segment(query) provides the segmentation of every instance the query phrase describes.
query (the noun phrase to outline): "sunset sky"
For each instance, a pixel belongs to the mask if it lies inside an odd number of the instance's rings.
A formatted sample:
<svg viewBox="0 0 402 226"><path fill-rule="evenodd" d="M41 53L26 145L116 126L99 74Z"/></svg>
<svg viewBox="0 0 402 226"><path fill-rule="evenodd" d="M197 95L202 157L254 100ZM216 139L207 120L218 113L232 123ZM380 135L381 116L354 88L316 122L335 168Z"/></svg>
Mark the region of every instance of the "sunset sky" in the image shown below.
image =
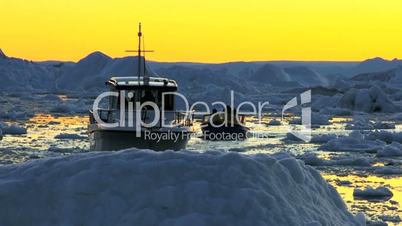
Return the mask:
<svg viewBox="0 0 402 226"><path fill-rule="evenodd" d="M136 33L138 22L142 22L146 48L155 50L155 53L149 54L148 59L163 61L187 61L212 62L266 60L360 60L377 56L389 59L402 57L402 0L338 0L334 1L316 0L249 0L245 1L229 0L206 0L200 1L178 0L113 0L0 0L0 47L7 55L35 60L78 60L91 52L98 50L113 57L126 56L125 49L136 49L137 41Z"/></svg>

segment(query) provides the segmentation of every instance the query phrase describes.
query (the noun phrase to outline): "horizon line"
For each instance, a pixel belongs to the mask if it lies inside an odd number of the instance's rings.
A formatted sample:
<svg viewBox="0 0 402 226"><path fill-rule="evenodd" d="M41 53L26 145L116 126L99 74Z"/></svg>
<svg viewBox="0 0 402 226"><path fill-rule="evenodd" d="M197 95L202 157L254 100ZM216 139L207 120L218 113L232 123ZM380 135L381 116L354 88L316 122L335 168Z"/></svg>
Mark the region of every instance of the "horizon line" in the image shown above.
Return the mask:
<svg viewBox="0 0 402 226"><path fill-rule="evenodd" d="M203 64L214 64L237 63L242 63L240 62L249 63L253 63L276 62L286 62L317 63L357 63L373 59L381 59L386 61L401 60L396 57L392 59L388 59L380 56L375 56L364 59L358 60L340 60L336 59L332 60L319 60L297 59L277 59L255 60L243 60L221 61L212 62L204 61L187 61L183 60L171 61L155 60L147 58L147 61L159 63L181 63L186 64L184 63ZM20 59L39 63L44 62L49 62L53 61L58 62L66 62L77 63L81 60L84 59L90 55L96 53L100 53L110 58L115 59L119 59L129 57L138 57L130 55L124 56L111 56L99 50L92 51L84 56L78 60L70 60L48 59L39 60L29 59L24 57L14 56L9 56L4 52L2 48L0 48L0 52L2 52L6 57L11 58Z"/></svg>

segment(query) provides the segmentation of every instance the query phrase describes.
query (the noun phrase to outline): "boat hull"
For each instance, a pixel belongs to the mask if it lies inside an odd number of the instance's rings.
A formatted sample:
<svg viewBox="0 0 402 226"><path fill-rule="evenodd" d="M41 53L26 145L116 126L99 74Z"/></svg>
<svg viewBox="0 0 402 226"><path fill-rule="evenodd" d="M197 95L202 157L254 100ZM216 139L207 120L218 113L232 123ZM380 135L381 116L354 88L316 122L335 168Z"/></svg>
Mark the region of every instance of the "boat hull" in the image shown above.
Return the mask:
<svg viewBox="0 0 402 226"><path fill-rule="evenodd" d="M91 150L98 151L109 151L120 150L129 148L148 149L157 151L172 150L178 150L185 149L188 142L190 138L190 133L183 131L172 132L172 131L167 132L163 131L155 131L149 132L141 131L141 135L137 136L135 131L102 130L94 130L89 132L90 141L91 145Z"/></svg>

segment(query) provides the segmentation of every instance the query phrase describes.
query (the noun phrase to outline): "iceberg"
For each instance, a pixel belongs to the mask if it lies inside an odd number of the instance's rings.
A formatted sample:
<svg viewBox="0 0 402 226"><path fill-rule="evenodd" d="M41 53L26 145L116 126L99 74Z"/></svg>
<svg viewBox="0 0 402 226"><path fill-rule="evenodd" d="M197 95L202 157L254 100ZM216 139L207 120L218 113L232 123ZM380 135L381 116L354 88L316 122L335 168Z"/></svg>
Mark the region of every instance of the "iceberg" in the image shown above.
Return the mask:
<svg viewBox="0 0 402 226"><path fill-rule="evenodd" d="M2 206L0 213L0 225L84 225L88 226L131 225L183 225L203 226L212 225L249 226L262 225L333 225L337 226L352 225L365 225L364 219L352 215L335 189L322 178L318 171L289 156L249 155L211 151L203 153L185 151L175 152L169 151L165 152L143 151L132 149L118 152L88 153L70 156L35 160L21 164L0 167L0 202Z"/></svg>

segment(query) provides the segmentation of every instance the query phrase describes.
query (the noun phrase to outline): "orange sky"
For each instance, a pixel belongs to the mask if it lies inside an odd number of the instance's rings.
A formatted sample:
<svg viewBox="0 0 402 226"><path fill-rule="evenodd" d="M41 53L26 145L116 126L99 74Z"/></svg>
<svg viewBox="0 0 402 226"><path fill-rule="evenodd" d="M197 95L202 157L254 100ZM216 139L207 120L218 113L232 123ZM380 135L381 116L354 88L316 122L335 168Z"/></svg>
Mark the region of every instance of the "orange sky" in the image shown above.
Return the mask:
<svg viewBox="0 0 402 226"><path fill-rule="evenodd" d="M338 0L334 1L312 0L249 0L245 1L213 0L194 1L184 0L155 0L151 1L117 0L0 0L0 46L7 55L35 60L78 60L93 51L99 50L113 57L126 56L125 49L135 49L137 44L137 23L142 21L146 44L146 48L157 51L148 55L148 59L163 61L188 61L211 62L266 60L360 60L377 56L388 58L402 58L402 0Z"/></svg>

